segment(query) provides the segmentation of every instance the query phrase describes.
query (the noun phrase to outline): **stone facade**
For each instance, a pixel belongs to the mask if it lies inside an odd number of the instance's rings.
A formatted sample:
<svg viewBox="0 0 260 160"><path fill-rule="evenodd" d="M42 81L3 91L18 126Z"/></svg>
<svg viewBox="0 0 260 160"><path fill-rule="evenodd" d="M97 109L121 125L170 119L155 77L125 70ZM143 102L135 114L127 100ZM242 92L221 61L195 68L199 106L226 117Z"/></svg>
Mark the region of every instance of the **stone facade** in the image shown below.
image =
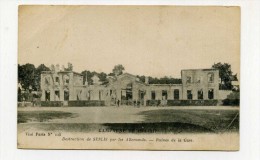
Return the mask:
<svg viewBox="0 0 260 160"><path fill-rule="evenodd" d="M70 72L62 71L58 72L46 71L41 73L41 88L42 92L41 101L64 101L77 100L78 98L77 96L79 91L80 91L84 88L83 83L83 75L80 74L75 72Z"/></svg>
<svg viewBox="0 0 260 160"><path fill-rule="evenodd" d="M43 72L41 75L41 86L42 94L41 101L63 101L65 106L68 101L80 101L97 100L104 101L106 106L115 105L119 102L121 103L119 104L134 105L138 103L145 106L147 100L159 100L163 101L172 100L195 100L202 99L206 100L211 99L218 99L219 85L219 71L214 69L199 69L195 70L181 70L182 84L149 84L148 78L146 78L145 82L141 82L137 77L128 73L125 73L116 77L108 77L109 82L103 86L96 75L92 77L93 82L92 86L83 82L83 75L78 73L69 71L67 72L63 71L55 72Z"/></svg>
<svg viewBox="0 0 260 160"><path fill-rule="evenodd" d="M216 69L197 69L195 70L183 70L181 71L182 83L182 90L183 96L182 94L183 99L190 99L194 100L201 99L207 100L208 99L218 99L219 87L219 71Z"/></svg>

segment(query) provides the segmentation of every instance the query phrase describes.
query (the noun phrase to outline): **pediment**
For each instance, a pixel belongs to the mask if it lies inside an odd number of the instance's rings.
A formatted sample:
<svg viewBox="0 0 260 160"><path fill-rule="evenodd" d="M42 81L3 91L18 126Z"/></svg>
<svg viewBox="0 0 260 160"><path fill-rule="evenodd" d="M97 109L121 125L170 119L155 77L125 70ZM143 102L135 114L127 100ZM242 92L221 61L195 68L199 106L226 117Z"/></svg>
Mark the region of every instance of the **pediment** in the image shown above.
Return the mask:
<svg viewBox="0 0 260 160"><path fill-rule="evenodd" d="M136 81L136 79L137 77L133 75L128 73L125 73L123 74L119 76L118 76L117 80L121 80L121 81L125 80Z"/></svg>
<svg viewBox="0 0 260 160"><path fill-rule="evenodd" d="M116 86L120 85L121 87L126 88L133 85L133 84L138 85L142 85L140 86L144 85L144 83L137 80L137 77L133 75L128 73L125 73L117 77L117 80L109 84L110 87Z"/></svg>

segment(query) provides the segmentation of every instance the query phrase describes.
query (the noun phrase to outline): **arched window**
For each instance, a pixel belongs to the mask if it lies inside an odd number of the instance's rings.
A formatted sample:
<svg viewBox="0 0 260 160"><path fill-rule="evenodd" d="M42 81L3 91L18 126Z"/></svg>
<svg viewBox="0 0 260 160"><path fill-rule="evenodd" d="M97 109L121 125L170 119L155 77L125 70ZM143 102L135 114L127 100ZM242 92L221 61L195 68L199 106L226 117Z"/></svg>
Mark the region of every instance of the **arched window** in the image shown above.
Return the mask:
<svg viewBox="0 0 260 160"><path fill-rule="evenodd" d="M203 99L203 90L201 89L199 90L198 91L198 95L197 93L198 97L197 98L199 99Z"/></svg>
<svg viewBox="0 0 260 160"><path fill-rule="evenodd" d="M65 90L64 91L64 101L68 101L69 99L69 90L67 89Z"/></svg>
<svg viewBox="0 0 260 160"><path fill-rule="evenodd" d="M167 100L168 98L167 90L162 90L162 98L163 100Z"/></svg>
<svg viewBox="0 0 260 160"><path fill-rule="evenodd" d="M193 99L192 90L187 90L187 99L192 100Z"/></svg>
<svg viewBox="0 0 260 160"><path fill-rule="evenodd" d="M64 83L65 85L69 84L69 76L68 75L64 75Z"/></svg>
<svg viewBox="0 0 260 160"><path fill-rule="evenodd" d="M156 95L155 91L151 91L151 99L154 100L156 99Z"/></svg>
<svg viewBox="0 0 260 160"><path fill-rule="evenodd" d="M209 89L208 92L208 99L214 99L214 89Z"/></svg>

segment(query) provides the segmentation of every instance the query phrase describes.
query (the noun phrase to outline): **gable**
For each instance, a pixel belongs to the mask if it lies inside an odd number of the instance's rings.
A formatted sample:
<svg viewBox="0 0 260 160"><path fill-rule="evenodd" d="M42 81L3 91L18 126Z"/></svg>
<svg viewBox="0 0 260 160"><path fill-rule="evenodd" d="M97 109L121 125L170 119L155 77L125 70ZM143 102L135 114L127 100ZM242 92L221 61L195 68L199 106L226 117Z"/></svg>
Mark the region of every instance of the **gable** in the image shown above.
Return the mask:
<svg viewBox="0 0 260 160"><path fill-rule="evenodd" d="M117 80L122 80L120 81L125 80L128 79L126 80L136 81L136 79L137 77L133 75L128 73L125 73L117 77Z"/></svg>
<svg viewBox="0 0 260 160"><path fill-rule="evenodd" d="M109 86L119 85L124 88L125 87L129 85L132 85L134 83L138 85L146 85L143 82L137 81L137 77L128 73L125 73L117 77L117 79L109 84Z"/></svg>

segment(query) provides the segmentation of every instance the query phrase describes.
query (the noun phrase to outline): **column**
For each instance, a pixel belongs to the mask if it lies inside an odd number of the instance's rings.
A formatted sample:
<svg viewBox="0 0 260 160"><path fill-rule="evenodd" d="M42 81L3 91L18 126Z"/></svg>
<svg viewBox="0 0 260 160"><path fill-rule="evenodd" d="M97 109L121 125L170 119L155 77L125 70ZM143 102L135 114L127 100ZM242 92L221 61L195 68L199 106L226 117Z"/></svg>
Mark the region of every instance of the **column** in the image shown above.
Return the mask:
<svg viewBox="0 0 260 160"><path fill-rule="evenodd" d="M162 100L162 90L157 90L155 91L156 93L156 100Z"/></svg>
<svg viewBox="0 0 260 160"><path fill-rule="evenodd" d="M179 92L179 100L183 100L184 99L183 95L183 91L180 87Z"/></svg>
<svg viewBox="0 0 260 160"><path fill-rule="evenodd" d="M198 93L197 95L198 89L194 89L196 88L192 89L192 100L197 100L198 98Z"/></svg>
<svg viewBox="0 0 260 160"><path fill-rule="evenodd" d="M150 90L146 90L146 95L145 96L147 100L150 100L151 98L151 91Z"/></svg>
<svg viewBox="0 0 260 160"><path fill-rule="evenodd" d="M204 100L208 100L208 88L204 88L203 91L203 98Z"/></svg>
<svg viewBox="0 0 260 160"><path fill-rule="evenodd" d="M45 101L46 97L45 92L47 91L43 90L42 89L41 101Z"/></svg>
<svg viewBox="0 0 260 160"><path fill-rule="evenodd" d="M182 92L182 98L183 100L187 100L187 91L186 87L183 87Z"/></svg>
<svg viewBox="0 0 260 160"><path fill-rule="evenodd" d="M64 101L64 90L62 89L60 89L60 101Z"/></svg>
<svg viewBox="0 0 260 160"><path fill-rule="evenodd" d="M55 101L55 91L52 89L50 89L50 101Z"/></svg>
<svg viewBox="0 0 260 160"><path fill-rule="evenodd" d="M174 98L173 94L174 90L169 89L168 91L167 89L167 94L168 98L166 99L170 100L173 100Z"/></svg>
<svg viewBox="0 0 260 160"><path fill-rule="evenodd" d="M74 91L71 87L69 90L69 99L70 101L75 100L74 95Z"/></svg>
<svg viewBox="0 0 260 160"><path fill-rule="evenodd" d="M117 100L119 100L121 101L121 88L119 88L116 90Z"/></svg>

